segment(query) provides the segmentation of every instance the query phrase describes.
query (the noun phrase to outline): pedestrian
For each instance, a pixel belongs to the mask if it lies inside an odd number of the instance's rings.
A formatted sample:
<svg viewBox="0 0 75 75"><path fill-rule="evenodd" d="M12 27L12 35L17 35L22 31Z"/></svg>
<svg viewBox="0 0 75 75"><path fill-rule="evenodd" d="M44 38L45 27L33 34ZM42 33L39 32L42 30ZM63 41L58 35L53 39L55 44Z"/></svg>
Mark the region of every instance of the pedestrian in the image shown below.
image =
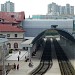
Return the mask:
<svg viewBox="0 0 75 75"><path fill-rule="evenodd" d="M8 65L9 67L9 62Z"/></svg>
<svg viewBox="0 0 75 75"><path fill-rule="evenodd" d="M29 67L33 67L33 64L30 59L29 66Z"/></svg>
<svg viewBox="0 0 75 75"><path fill-rule="evenodd" d="M25 59L26 61L26 57L25 55Z"/></svg>
<svg viewBox="0 0 75 75"><path fill-rule="evenodd" d="M18 55L18 60L19 62L19 58L20 58Z"/></svg>
<svg viewBox="0 0 75 75"><path fill-rule="evenodd" d="M21 52L19 49L19 54L20 56Z"/></svg>
<svg viewBox="0 0 75 75"><path fill-rule="evenodd" d="M16 71L16 64L14 62L14 68Z"/></svg>
<svg viewBox="0 0 75 75"><path fill-rule="evenodd" d="M19 70L19 63L17 66L17 70Z"/></svg>

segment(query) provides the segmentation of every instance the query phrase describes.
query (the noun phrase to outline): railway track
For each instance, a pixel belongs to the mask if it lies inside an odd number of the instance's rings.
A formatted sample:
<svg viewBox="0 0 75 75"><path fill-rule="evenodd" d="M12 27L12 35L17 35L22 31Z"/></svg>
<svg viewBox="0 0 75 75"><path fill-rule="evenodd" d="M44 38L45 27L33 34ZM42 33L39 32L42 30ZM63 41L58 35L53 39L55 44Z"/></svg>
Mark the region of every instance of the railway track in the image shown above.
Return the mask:
<svg viewBox="0 0 75 75"><path fill-rule="evenodd" d="M54 40L54 44L56 52L57 58L58 58L59 68L60 66L61 75L75 75L75 71L72 65L66 55L63 50L59 44L56 40Z"/></svg>
<svg viewBox="0 0 75 75"><path fill-rule="evenodd" d="M52 63L51 50L51 41L49 40L47 40L45 45L43 53L41 59L39 66L33 71L28 75L42 75L47 72L47 71L50 67L51 69Z"/></svg>

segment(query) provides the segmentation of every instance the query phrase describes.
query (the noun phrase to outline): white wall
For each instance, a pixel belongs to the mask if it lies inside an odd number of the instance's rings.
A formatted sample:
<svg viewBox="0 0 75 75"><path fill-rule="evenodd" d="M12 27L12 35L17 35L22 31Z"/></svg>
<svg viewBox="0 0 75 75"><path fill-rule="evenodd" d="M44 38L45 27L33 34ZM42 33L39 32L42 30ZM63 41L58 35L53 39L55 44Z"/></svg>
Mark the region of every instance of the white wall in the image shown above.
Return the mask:
<svg viewBox="0 0 75 75"><path fill-rule="evenodd" d="M11 34L9 35L11 36L6 38L23 38L23 34L25 33L22 32L0 32L0 34L3 34L7 36L7 34ZM19 36L15 37L15 35L16 34Z"/></svg>
<svg viewBox="0 0 75 75"><path fill-rule="evenodd" d="M10 38L8 42L11 44L11 49L14 49L14 43L18 43L18 49L22 49L21 44L23 40L24 39L13 39L11 40Z"/></svg>
<svg viewBox="0 0 75 75"><path fill-rule="evenodd" d="M7 36L7 34L10 34L10 37L6 37L8 38L8 43L12 44L11 45L11 49L14 49L14 43L18 43L18 49L22 49L21 44L24 38L23 34L24 36L24 32L0 32L0 34L2 34ZM15 34L17 34L17 37L15 37Z"/></svg>

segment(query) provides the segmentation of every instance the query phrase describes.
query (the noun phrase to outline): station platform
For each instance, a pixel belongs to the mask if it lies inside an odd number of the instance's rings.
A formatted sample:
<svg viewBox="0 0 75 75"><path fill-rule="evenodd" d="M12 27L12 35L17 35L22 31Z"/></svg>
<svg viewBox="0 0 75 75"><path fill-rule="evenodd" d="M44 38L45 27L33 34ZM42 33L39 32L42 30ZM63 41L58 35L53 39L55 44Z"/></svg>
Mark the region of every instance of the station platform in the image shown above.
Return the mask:
<svg viewBox="0 0 75 75"><path fill-rule="evenodd" d="M21 51L20 60L19 62L17 59L18 54L19 56L19 52L13 52L10 56L9 54L8 58L6 58L5 64L6 66L9 62L10 65L13 65L15 62L16 65L19 64L19 70L14 70L12 68L8 74L9 75L27 75L38 66L40 62L39 58L40 56L36 59L36 57L33 57L32 60L33 66L31 67L29 67L29 61L25 62L25 56L27 56L27 52L25 51Z"/></svg>
<svg viewBox="0 0 75 75"><path fill-rule="evenodd" d="M52 65L51 69L50 69L43 75L61 75L61 74L58 62L57 57L55 51L53 43L51 46L52 48L52 61L53 65Z"/></svg>

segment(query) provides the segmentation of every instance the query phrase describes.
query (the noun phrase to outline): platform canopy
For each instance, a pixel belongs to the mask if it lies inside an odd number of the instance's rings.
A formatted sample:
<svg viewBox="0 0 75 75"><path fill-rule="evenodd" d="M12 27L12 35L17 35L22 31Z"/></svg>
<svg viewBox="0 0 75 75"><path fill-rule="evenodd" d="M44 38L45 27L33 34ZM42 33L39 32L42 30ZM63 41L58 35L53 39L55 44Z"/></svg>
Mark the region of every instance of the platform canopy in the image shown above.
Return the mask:
<svg viewBox="0 0 75 75"><path fill-rule="evenodd" d="M73 35L68 32L62 29L59 29L55 28L53 29L48 29L42 32L33 39L32 44L33 44L39 40L40 38L44 37L46 31L49 30L52 32L53 30L57 32L58 32L58 34L62 36L71 41L75 43L75 38L72 36ZM53 33L53 35L54 35L54 34Z"/></svg>
<svg viewBox="0 0 75 75"><path fill-rule="evenodd" d="M39 39L43 38L45 35L45 34L49 35L47 34L53 35L57 35L58 34L73 42L75 43L75 38L72 36L73 35L68 32L62 29L58 29L56 28L54 29L48 29L42 32L34 38L31 38L21 43L23 47L32 47L32 45L36 43ZM48 30L49 32L50 33L47 32Z"/></svg>
<svg viewBox="0 0 75 75"><path fill-rule="evenodd" d="M31 39L33 38L29 39L21 43L21 46L24 47L32 47L32 40L35 38Z"/></svg>

